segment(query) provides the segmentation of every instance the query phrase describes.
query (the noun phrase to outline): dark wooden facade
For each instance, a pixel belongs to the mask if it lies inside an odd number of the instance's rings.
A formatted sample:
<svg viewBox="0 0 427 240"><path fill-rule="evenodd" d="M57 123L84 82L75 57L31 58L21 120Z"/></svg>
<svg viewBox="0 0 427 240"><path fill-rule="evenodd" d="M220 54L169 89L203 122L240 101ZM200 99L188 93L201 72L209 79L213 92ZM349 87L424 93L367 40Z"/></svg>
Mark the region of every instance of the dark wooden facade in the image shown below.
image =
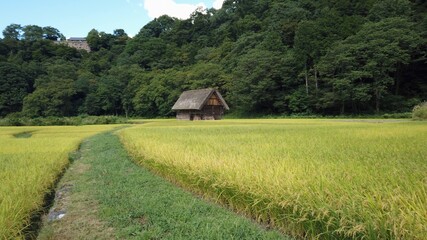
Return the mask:
<svg viewBox="0 0 427 240"><path fill-rule="evenodd" d="M179 120L221 120L225 110L230 110L227 104L218 91L214 89L200 89L198 90L192 90L183 92L173 107L172 110L176 111L176 118Z"/></svg>

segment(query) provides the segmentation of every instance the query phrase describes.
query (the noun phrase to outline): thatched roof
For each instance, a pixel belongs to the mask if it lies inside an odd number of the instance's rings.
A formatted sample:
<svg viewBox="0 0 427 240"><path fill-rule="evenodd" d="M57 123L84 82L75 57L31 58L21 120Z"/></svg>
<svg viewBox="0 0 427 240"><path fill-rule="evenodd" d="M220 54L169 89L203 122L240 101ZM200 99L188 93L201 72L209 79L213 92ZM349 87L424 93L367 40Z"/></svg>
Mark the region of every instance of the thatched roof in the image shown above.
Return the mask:
<svg viewBox="0 0 427 240"><path fill-rule="evenodd" d="M227 104L221 95L217 90L210 88L205 89L191 90L183 92L172 108L172 110L201 110L210 97L213 93L216 93L222 104L226 110L230 110Z"/></svg>

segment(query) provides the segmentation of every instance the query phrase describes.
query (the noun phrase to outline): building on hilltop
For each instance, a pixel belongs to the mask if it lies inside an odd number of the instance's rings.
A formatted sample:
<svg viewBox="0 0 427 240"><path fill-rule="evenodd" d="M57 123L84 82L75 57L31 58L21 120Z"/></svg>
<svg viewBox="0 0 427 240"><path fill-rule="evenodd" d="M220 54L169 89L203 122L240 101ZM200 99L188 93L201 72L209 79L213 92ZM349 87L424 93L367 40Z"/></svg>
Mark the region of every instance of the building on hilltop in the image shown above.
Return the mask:
<svg viewBox="0 0 427 240"><path fill-rule="evenodd" d="M179 120L217 120L221 119L223 115L225 110L230 110L227 104L221 95L217 90L211 88L205 89L191 90L183 92L172 108L172 110L176 112L176 118Z"/></svg>
<svg viewBox="0 0 427 240"><path fill-rule="evenodd" d="M70 37L67 41L67 45L74 48L78 49L82 49L88 51L86 52L90 52L90 48L86 40L86 38L82 37Z"/></svg>
<svg viewBox="0 0 427 240"><path fill-rule="evenodd" d="M86 40L86 38L82 37L71 37L65 41L55 42L59 44L64 44L70 47L75 48L79 50L81 49L86 51L89 52L90 52L90 48Z"/></svg>

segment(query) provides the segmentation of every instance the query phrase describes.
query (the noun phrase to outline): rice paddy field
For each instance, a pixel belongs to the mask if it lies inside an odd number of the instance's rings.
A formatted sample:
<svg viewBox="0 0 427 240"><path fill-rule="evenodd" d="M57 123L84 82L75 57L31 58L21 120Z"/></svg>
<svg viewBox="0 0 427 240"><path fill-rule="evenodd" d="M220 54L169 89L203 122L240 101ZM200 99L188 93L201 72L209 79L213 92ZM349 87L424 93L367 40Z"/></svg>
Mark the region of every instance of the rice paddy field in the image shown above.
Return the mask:
<svg viewBox="0 0 427 240"><path fill-rule="evenodd" d="M277 227L286 233L299 238L342 239L348 238L367 239L427 239L427 122L400 122L325 120L226 120L211 122L179 122L175 120L157 120L119 131L122 142L134 158L144 166L182 186L206 197L222 203L263 223Z"/></svg>
<svg viewBox="0 0 427 240"><path fill-rule="evenodd" d="M116 126L108 125L98 126L34 127L0 127L0 134L0 239L17 239L24 238L23 232L25 228L29 226L32 214L40 209L44 203L44 198L53 186L59 175L64 169L69 162L69 153L77 149L83 139L90 136L103 131L110 130Z"/></svg>

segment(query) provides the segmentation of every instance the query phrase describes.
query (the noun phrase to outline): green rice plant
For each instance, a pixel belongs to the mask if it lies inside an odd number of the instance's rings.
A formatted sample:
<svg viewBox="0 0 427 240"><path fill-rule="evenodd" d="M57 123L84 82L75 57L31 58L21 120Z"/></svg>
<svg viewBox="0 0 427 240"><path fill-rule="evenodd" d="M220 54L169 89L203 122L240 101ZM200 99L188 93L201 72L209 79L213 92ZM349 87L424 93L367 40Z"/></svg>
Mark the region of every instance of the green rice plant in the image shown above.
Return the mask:
<svg viewBox="0 0 427 240"><path fill-rule="evenodd" d="M82 139L100 132L115 128L111 125L107 126L95 125L97 126L76 126L58 127L0 127L0 134L0 239L17 239L24 238L23 232L30 224L30 219L32 214L38 211L43 204L45 195L49 192L58 176L68 163L68 154L77 149Z"/></svg>
<svg viewBox="0 0 427 240"><path fill-rule="evenodd" d="M343 120L266 120L229 120L206 122L179 122L174 120L150 121L136 127L121 130L119 134L128 151L144 166L180 185L195 192L218 201L261 222L272 225L293 236L304 238L333 239L355 238L360 239L427 239L427 150L426 146L427 124L422 122L406 122L373 120L362 122Z"/></svg>

